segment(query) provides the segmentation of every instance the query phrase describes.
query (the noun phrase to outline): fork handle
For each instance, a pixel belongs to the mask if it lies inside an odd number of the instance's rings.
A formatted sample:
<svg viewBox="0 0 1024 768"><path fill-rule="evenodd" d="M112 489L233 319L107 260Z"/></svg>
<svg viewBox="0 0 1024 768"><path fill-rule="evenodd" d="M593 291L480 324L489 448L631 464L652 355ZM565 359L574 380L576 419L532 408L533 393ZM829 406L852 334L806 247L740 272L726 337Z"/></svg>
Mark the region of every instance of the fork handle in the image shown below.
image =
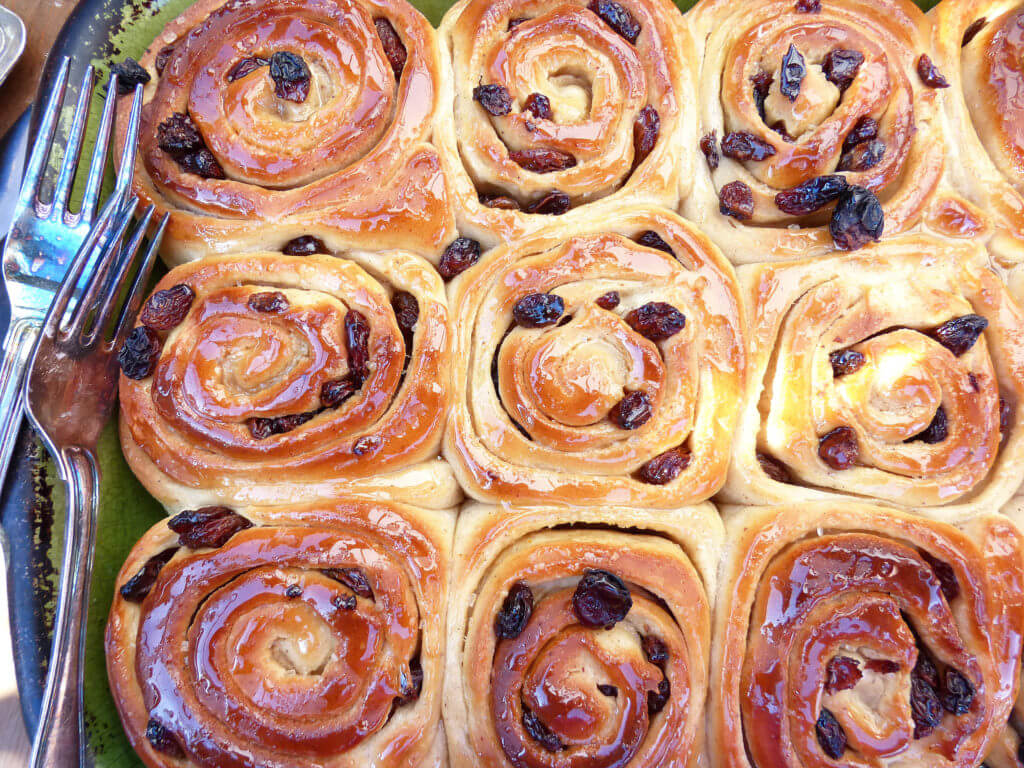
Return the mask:
<svg viewBox="0 0 1024 768"><path fill-rule="evenodd" d="M67 448L58 456L58 467L67 485L67 509L63 558L52 648L38 727L34 739L30 765L34 768L77 768L85 765L82 690L85 642L84 637L93 559L99 475L95 460L89 451L78 448Z"/></svg>
<svg viewBox="0 0 1024 768"><path fill-rule="evenodd" d="M12 319L5 338L3 348L3 358L0 364L0 486L5 478L13 448L22 422L23 405L21 389L31 349L39 331L39 323L25 320L17 321Z"/></svg>

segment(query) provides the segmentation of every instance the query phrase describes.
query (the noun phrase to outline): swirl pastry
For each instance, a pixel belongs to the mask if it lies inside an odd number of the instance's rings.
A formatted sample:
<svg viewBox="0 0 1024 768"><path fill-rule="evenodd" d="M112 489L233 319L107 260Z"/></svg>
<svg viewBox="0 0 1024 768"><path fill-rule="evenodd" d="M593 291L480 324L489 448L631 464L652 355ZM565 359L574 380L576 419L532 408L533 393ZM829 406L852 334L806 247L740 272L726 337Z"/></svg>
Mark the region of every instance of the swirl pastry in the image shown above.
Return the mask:
<svg viewBox="0 0 1024 768"><path fill-rule="evenodd" d="M520 507L511 512L474 504L459 515L455 549L456 578L449 613L444 712L450 759L455 766L485 765L489 768L534 768L574 766L581 768L677 768L701 764L710 622L708 594L713 592L722 525L710 505L664 512L609 507L601 510L572 510L560 507Z"/></svg>
<svg viewBox="0 0 1024 768"><path fill-rule="evenodd" d="M450 286L453 316L458 318L453 387L454 406L446 429L445 452L465 490L479 500L673 507L709 498L724 483L737 398L741 395L745 361L739 301L732 268L705 237L670 212L640 207L621 209L604 206L593 210L593 223L568 228L555 226L495 250Z"/></svg>
<svg viewBox="0 0 1024 768"><path fill-rule="evenodd" d="M980 245L915 236L895 238L851 256L740 268L739 278L750 321L751 377L736 436L726 498L745 503L781 503L826 498L835 493L879 499L952 519L983 509L998 509L1020 484L1024 455L1024 313L1010 298L997 276L985 266L986 257Z"/></svg>
<svg viewBox="0 0 1024 768"><path fill-rule="evenodd" d="M260 254L213 257L174 268L158 284L120 354L121 441L126 459L146 488L170 510L214 504L279 504L347 494L414 502L419 506L443 509L461 498L450 470L438 456L449 396L446 378L451 362L451 338L441 280L425 261L403 252L376 254L352 251L342 257Z"/></svg>
<svg viewBox="0 0 1024 768"><path fill-rule="evenodd" d="M713 654L709 740L719 748L711 755L718 768L750 768L840 765L975 768L1004 727L1017 689L1024 615L1024 538L1004 516L983 513L961 529L895 510L856 504L822 504L726 510L727 540Z"/></svg>
<svg viewBox="0 0 1024 768"><path fill-rule="evenodd" d="M837 249L850 250L916 225L943 172L941 128L935 114L943 76L929 56L928 21L911 0L703 0L686 16L701 57L699 89L702 107L700 147L707 162L699 164L694 193L684 201L685 210L736 263L807 258Z"/></svg>
<svg viewBox="0 0 1024 768"><path fill-rule="evenodd" d="M690 142L696 139L695 127L692 41L678 21L678 10L667 0L524 0L461 0L448 11L438 31L446 66L443 105L438 112L435 134L455 202L460 229L489 246L548 224L551 217L605 197L619 202L648 201L673 207L692 177Z"/></svg>
<svg viewBox="0 0 1024 768"><path fill-rule="evenodd" d="M111 686L128 739L148 767L238 768L256 766L393 767L447 765L440 717L445 614L453 518L450 513L426 513L397 505L339 500L328 505L233 510L219 506L187 511L154 526L134 547L120 573L106 633L107 665Z"/></svg>
<svg viewBox="0 0 1024 768"><path fill-rule="evenodd" d="M161 252L171 265L219 252L276 250L295 237L315 236L337 249L348 246L404 248L434 260L455 232L439 157L427 143L438 98L439 59L435 35L427 20L405 0L199 0L164 29L142 58L140 80L147 81L133 191L144 201L171 215ZM119 141L124 141L130 103L122 98L118 116Z"/></svg>
<svg viewBox="0 0 1024 768"><path fill-rule="evenodd" d="M1010 280L1017 296L1024 298L1024 181L1024 35L1024 4L1016 0L946 0L931 12L937 60L952 85L944 106L947 124L945 133L950 157L948 172L955 187L988 214L994 225L989 247L999 264L1012 270Z"/></svg>

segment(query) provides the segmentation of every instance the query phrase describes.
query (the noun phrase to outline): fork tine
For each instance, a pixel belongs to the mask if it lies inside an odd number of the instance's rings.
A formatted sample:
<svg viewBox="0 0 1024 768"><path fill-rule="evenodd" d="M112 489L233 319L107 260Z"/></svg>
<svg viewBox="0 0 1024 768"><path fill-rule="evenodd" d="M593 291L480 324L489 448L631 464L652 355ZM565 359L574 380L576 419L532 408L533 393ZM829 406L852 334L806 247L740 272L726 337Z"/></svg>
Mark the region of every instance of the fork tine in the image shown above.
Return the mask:
<svg viewBox="0 0 1024 768"><path fill-rule="evenodd" d="M33 206L38 192L43 173L51 148L60 109L67 83L71 59L65 57L60 65L53 89L41 116L39 130L27 166L20 193L20 203L25 206Z"/></svg>
<svg viewBox="0 0 1024 768"><path fill-rule="evenodd" d="M85 188L80 212L81 220L87 223L93 219L100 194L102 181L106 168L110 140L118 95L117 90L117 75L113 73L108 84L108 89L100 122L97 131L96 140L90 162L88 179Z"/></svg>
<svg viewBox="0 0 1024 768"><path fill-rule="evenodd" d="M165 229L169 219L169 213L165 213L150 240L148 248L144 255L121 313L119 317L112 344L115 349L119 349L123 344L125 339L134 326L135 319L140 309ZM145 232L146 227L140 225L139 232Z"/></svg>
<svg viewBox="0 0 1024 768"><path fill-rule="evenodd" d="M90 65L87 69L82 81L71 126L54 190L50 217L57 221L66 216L67 212L66 208L79 163L83 138L86 126L94 84L94 68Z"/></svg>
<svg viewBox="0 0 1024 768"><path fill-rule="evenodd" d="M144 87L140 84L135 88L126 136L120 159L120 163L115 186L115 190L123 192L127 191L131 183L133 177L143 96Z"/></svg>

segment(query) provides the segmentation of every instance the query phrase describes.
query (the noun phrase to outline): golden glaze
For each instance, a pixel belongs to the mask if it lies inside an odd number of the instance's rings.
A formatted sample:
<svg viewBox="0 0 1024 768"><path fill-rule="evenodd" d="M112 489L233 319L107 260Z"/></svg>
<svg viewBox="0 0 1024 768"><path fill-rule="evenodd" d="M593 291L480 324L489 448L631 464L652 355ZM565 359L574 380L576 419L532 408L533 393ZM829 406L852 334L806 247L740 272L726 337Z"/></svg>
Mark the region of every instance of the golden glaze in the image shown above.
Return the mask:
<svg viewBox="0 0 1024 768"><path fill-rule="evenodd" d="M424 512L393 504L337 501L327 505L237 510L255 524L217 549L180 549L162 571L145 601L136 604L116 595L107 628L106 653L111 685L129 741L149 768L187 765L221 768L318 765L336 767L447 766L440 720L445 611L453 517L449 512ZM177 544L177 536L161 521L134 547L116 581L120 587L151 557ZM353 610L338 608L331 599L353 594L321 570L348 567L361 568L373 590L374 599L359 598ZM184 763L155 750L144 736L150 718L159 721L188 753ZM391 711L392 703L416 658L424 671L419 699ZM303 592L289 597L284 590L297 584Z"/></svg>

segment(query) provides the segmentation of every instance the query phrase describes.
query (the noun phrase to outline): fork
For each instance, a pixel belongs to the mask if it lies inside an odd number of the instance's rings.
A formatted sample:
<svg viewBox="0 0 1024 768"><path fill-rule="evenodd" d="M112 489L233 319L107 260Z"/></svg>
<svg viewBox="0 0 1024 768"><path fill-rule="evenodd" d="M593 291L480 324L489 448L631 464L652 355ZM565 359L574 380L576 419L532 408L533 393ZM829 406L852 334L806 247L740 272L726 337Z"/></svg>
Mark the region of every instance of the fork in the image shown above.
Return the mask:
<svg viewBox="0 0 1024 768"><path fill-rule="evenodd" d="M95 453L101 430L109 418L115 401L118 372L117 352L134 326L167 219L164 215L140 260L136 258L154 213L149 205L130 235L126 235L137 205L135 197L125 205L116 194L108 201L94 231L72 263L34 344L25 385L27 414L53 457L68 490L64 551L50 661L38 727L33 743L32 768L68 768L86 764L82 696L82 670L84 662L84 631L91 578L100 474ZM121 298L133 272L134 278L122 304ZM111 322L118 304L122 305L116 321Z"/></svg>
<svg viewBox="0 0 1024 768"><path fill-rule="evenodd" d="M55 84L41 116L39 132L32 149L3 254L3 278L12 311L0 364L0 482L4 479L21 420L21 390L27 358L42 322L73 256L80 250L94 224L106 164L118 94L116 76L110 80L79 212L70 212L69 201L78 168L94 84L94 68L90 66L83 77L60 164L54 180L51 202L43 202L40 195L53 173L47 173L51 151L61 149L54 139L59 116L66 94L71 60L65 58L58 70ZM140 85L135 91L126 139L114 193L123 201L132 178L142 98Z"/></svg>

